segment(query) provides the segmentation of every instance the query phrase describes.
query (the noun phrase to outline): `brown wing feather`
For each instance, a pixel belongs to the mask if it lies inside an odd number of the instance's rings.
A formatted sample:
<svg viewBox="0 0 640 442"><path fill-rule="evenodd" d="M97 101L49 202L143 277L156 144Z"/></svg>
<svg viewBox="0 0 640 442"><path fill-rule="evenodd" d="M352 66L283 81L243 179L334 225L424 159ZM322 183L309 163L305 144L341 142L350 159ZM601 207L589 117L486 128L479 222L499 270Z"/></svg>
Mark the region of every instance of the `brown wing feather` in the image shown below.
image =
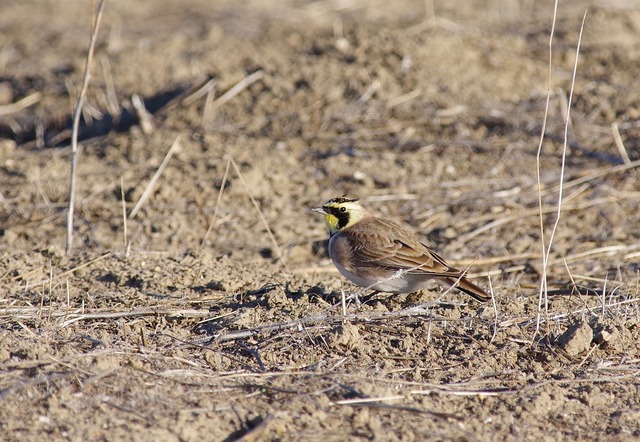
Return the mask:
<svg viewBox="0 0 640 442"><path fill-rule="evenodd" d="M423 244L413 235L392 221L376 218L368 218L359 222L356 228L345 229L344 233L354 237L353 243L361 246L352 248L354 261L372 266L396 270L401 269L412 269L407 273L427 274L431 276L454 277L460 276L461 272L449 266L439 255ZM363 240L366 231L367 241Z"/></svg>

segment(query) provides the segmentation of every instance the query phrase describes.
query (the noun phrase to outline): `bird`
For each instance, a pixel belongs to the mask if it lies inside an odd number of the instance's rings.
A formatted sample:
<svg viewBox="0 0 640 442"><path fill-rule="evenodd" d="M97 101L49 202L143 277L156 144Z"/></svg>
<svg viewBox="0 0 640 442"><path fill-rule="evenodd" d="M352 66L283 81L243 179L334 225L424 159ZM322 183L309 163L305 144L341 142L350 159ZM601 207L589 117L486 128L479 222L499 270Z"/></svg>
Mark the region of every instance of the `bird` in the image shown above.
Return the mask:
<svg viewBox="0 0 640 442"><path fill-rule="evenodd" d="M487 292L467 279L464 272L452 267L433 250L419 240L413 233L390 220L376 216L363 207L358 200L343 196L331 199L321 206L311 210L322 214L330 236L328 247L328 253L340 273L356 285L379 292L385 292L398 294L415 292L427 286L432 279L442 281L481 302L487 302L491 297Z"/></svg>

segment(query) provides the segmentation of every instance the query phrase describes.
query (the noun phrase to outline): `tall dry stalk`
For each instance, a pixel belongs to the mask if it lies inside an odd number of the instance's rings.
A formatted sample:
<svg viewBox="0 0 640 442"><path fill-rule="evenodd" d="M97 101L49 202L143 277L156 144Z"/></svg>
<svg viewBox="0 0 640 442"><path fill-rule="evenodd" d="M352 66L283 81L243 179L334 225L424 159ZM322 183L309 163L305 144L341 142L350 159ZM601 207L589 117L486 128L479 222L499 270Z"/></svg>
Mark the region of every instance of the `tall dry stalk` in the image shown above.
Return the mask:
<svg viewBox="0 0 640 442"><path fill-rule="evenodd" d="M78 134L80 118L85 99L86 93L90 79L90 69L93 58L95 44L104 6L105 0L100 0L96 11L93 16L93 20L89 48L85 63L84 71L81 90L73 114L73 120L71 144L72 149L70 175L69 196L69 202L67 216L67 229L66 244L65 248L67 257L71 254L73 241L73 222L75 206L75 198L77 178L77 167L79 154L78 139Z"/></svg>
<svg viewBox="0 0 640 442"><path fill-rule="evenodd" d="M544 234L544 223L542 205L542 186L540 172L540 157L546 126L551 86L552 64L552 45L556 22L558 1L554 2L554 12L552 28L549 43L549 66L548 89L543 125L536 160L537 180L542 252L542 271L536 320L536 329L534 337L538 335L541 322L541 316L544 308L545 316L548 312L548 296L547 269L554 238L558 228L561 216L564 192L564 183L568 145L568 138L571 107L576 79L578 62L587 11L585 10L581 24L579 36L576 48L576 55L572 75L572 79L566 111L560 171L556 216L547 245Z"/></svg>

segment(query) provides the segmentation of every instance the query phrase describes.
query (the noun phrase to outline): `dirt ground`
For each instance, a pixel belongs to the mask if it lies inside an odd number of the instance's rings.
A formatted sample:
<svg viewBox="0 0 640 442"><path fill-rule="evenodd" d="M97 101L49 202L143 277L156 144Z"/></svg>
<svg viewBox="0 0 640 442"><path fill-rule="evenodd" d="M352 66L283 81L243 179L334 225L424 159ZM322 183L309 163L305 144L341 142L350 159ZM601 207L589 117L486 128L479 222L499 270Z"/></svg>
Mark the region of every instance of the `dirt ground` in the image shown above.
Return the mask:
<svg viewBox="0 0 640 442"><path fill-rule="evenodd" d="M581 42L573 94L569 97L585 2L560 2L549 65L549 43L554 2L498 1L138 1L107 0L99 32L82 125L73 252L64 256L70 161L69 133L71 114L81 85L90 32L92 1L29 0L3 3L0 28L0 440L190 441L200 440L401 441L436 440L637 440L640 436L640 96L638 92L640 5L634 0L590 3ZM325 226L311 208L342 194L358 197L374 212L402 223L495 296L484 306L442 286L408 295L379 295L361 305L354 296L367 294L341 277L327 257ZM571 108L566 157L562 157L568 99ZM545 268L541 236L548 245L553 232L552 248ZM135 99L142 99L150 116L134 110ZM538 299L546 275L549 302ZM559 192L564 200L556 226Z"/></svg>

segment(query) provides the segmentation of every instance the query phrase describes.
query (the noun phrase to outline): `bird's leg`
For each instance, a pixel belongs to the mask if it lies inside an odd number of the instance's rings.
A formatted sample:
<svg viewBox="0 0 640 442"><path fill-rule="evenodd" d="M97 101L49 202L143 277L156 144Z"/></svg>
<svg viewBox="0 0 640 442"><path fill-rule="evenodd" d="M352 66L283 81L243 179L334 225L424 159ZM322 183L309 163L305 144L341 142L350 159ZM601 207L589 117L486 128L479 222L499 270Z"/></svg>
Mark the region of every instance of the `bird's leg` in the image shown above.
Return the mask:
<svg viewBox="0 0 640 442"><path fill-rule="evenodd" d="M370 293L361 297L362 303L366 303L372 299L373 297L379 293L381 292L377 290L375 290ZM360 302L357 297L356 296L357 302Z"/></svg>
<svg viewBox="0 0 640 442"><path fill-rule="evenodd" d="M358 308L360 308L362 304L358 295L358 290L355 290L351 292L351 296L357 307Z"/></svg>

